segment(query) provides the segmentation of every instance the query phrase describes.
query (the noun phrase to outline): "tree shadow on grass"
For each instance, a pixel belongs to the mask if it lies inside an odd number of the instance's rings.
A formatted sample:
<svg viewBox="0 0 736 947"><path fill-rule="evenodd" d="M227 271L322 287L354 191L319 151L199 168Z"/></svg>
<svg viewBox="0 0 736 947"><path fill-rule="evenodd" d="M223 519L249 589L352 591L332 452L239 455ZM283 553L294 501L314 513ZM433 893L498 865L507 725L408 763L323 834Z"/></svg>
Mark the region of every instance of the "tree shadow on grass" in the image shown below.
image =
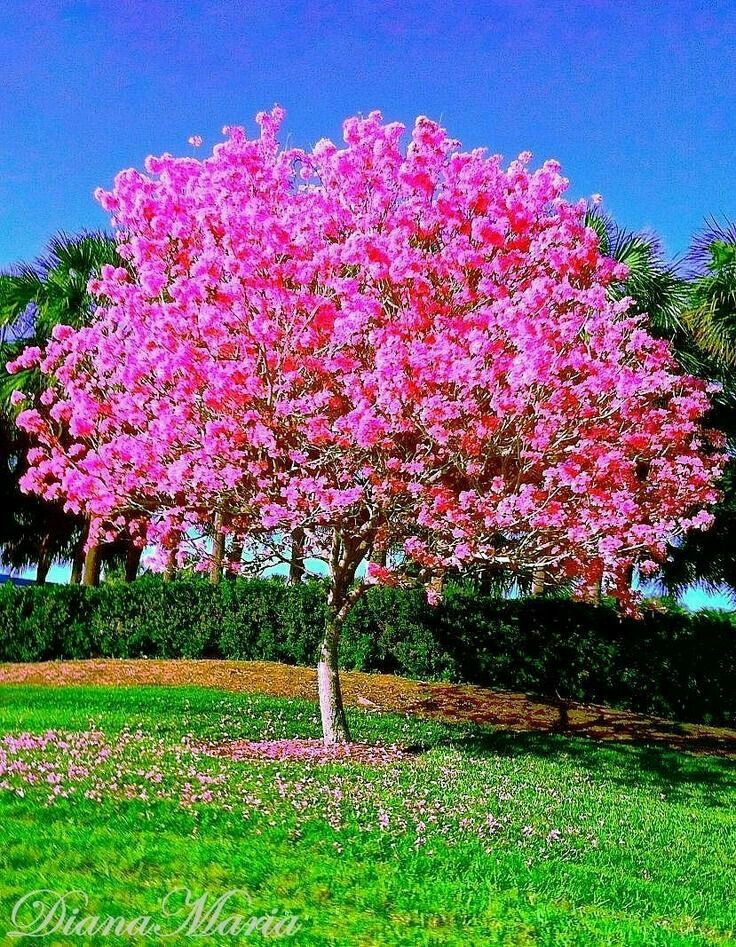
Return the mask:
<svg viewBox="0 0 736 947"><path fill-rule="evenodd" d="M617 743L613 741L595 742L589 739L547 732L524 732L478 727L475 732L447 742L476 756L504 756L518 758L521 754L553 761L573 760L574 764L607 781L629 788L649 787L664 794L670 802L697 794L699 805L733 807L736 797L736 761L730 758L682 753L667 747L635 742Z"/></svg>
<svg viewBox="0 0 736 947"><path fill-rule="evenodd" d="M697 754L732 756L736 759L736 730L697 724L681 723L627 710L555 699L535 698L522 694L491 690L471 685L432 685L426 685L429 694L404 706L409 712L437 719L498 727L505 730L587 737L596 742L657 745L663 748Z"/></svg>

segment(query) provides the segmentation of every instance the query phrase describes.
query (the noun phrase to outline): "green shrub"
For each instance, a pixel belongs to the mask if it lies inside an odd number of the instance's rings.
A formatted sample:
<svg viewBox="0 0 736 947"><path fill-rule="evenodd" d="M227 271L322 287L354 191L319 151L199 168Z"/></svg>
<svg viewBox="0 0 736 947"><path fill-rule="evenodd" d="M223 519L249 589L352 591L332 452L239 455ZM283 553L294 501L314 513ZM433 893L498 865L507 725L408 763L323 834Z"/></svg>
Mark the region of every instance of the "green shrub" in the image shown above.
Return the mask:
<svg viewBox="0 0 736 947"><path fill-rule="evenodd" d="M418 678L470 682L545 698L601 703L683 720L731 725L736 724L736 630L731 615L719 612L688 613L678 609L648 613L639 621L621 617L611 605L593 606L558 598L507 600L477 593L470 585L450 585L440 606L430 608L421 590L374 588L357 604L347 623L341 647L341 663L346 668L396 673ZM315 664L324 621L325 585L316 581L289 587L280 579L235 579L213 587L203 577L183 577L167 583L154 576L145 576L133 583L109 582L94 590L68 586L21 587L0 584L0 661L34 661L57 658L114 657L216 657Z"/></svg>
<svg viewBox="0 0 736 947"><path fill-rule="evenodd" d="M91 621L92 636L102 655L120 657L196 658L218 656L218 642L222 621L221 604L217 588L200 579L186 577L173 582L164 582L157 576L143 576L134 583L110 582L88 591L94 602Z"/></svg>
<svg viewBox="0 0 736 947"><path fill-rule="evenodd" d="M279 579L241 579L223 582L219 587L222 614L221 629L218 640L220 656L233 659L269 660L293 663L309 664L315 662L320 633L324 622L325 590L321 583L314 582L300 586L289 586Z"/></svg>
<svg viewBox="0 0 736 947"><path fill-rule="evenodd" d="M5 582L0 587L0 661L40 661L59 657L76 658L89 657L95 650L92 638L92 621L95 605L93 598L85 594L85 590L74 586L33 586L17 587Z"/></svg>

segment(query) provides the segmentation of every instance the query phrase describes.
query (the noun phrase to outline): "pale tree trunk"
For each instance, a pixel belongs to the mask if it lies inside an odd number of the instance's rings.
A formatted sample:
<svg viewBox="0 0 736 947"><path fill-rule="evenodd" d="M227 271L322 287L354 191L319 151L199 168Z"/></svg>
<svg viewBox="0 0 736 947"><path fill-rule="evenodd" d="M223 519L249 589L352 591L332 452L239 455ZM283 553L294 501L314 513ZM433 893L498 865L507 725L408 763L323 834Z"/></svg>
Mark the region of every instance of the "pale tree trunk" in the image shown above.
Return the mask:
<svg viewBox="0 0 736 947"><path fill-rule="evenodd" d="M351 737L343 705L338 660L340 639L344 623L350 611L365 589L364 585L353 586L356 569L370 547L370 542L363 538L345 541L339 531L335 529L333 536L330 570L330 589L328 595L324 637L320 646L317 670L317 678L320 712L325 745L350 742Z"/></svg>
<svg viewBox="0 0 736 947"><path fill-rule="evenodd" d="M324 743L330 745L347 742L351 739L343 704L339 674L338 652L342 628L342 620L334 606L328 606L328 613L325 626L325 634L320 648L317 675L319 701Z"/></svg>
<svg viewBox="0 0 736 947"><path fill-rule="evenodd" d="M143 549L131 542L128 546L126 551L125 572L125 582L129 583L134 581L137 577L139 567L142 555Z"/></svg>
<svg viewBox="0 0 736 947"><path fill-rule="evenodd" d="M225 534L223 530L223 522L221 512L216 512L214 520L213 546L209 574L209 579L212 584L219 584L222 576L223 564L225 552Z"/></svg>
<svg viewBox="0 0 736 947"><path fill-rule="evenodd" d="M88 549L85 555L83 570L82 585L89 587L98 586L100 582L101 566L101 548L98 543Z"/></svg>
<svg viewBox="0 0 736 947"><path fill-rule="evenodd" d="M539 596L543 594L545 589L545 571L542 567L534 571L532 579L532 583L531 594L534 596Z"/></svg>
<svg viewBox="0 0 736 947"><path fill-rule="evenodd" d="M288 584L293 585L299 584L303 579L305 572L304 560L305 544L305 536L303 528L296 528L291 535L291 553L288 578Z"/></svg>

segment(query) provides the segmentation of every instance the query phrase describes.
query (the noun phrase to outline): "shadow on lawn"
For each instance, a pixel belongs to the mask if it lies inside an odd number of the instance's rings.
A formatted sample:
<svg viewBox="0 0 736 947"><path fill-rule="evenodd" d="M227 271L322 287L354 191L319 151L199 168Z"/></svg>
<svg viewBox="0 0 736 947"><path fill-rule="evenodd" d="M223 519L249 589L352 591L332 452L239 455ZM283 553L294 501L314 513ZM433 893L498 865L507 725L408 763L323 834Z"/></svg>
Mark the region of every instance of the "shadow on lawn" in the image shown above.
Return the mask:
<svg viewBox="0 0 736 947"><path fill-rule="evenodd" d="M712 806L733 805L732 793L736 790L736 765L732 759L717 756L684 754L666 747L637 743L596 742L584 739L570 739L568 734L511 731L478 727L476 732L461 738L444 741L478 756L502 756L515 757L526 755L548 759L572 760L592 774L631 788L641 788L643 783L665 794L670 802L692 794L693 789L702 794L702 804Z"/></svg>
<svg viewBox="0 0 736 947"><path fill-rule="evenodd" d="M505 731L583 737L608 744L646 744L665 749L712 756L736 756L736 731L724 728L675 722L615 708L530 697L520 694L497 692L474 686L431 684L431 695L407 705L405 709L417 714L450 721L493 726Z"/></svg>

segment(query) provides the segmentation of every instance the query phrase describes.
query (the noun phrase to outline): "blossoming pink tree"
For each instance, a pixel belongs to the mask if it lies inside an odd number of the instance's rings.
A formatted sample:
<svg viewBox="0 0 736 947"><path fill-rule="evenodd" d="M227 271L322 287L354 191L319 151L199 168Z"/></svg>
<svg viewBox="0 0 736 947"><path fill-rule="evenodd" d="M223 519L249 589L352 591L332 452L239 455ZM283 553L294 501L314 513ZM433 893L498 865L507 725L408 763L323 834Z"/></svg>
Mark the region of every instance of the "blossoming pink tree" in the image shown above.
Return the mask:
<svg viewBox="0 0 736 947"><path fill-rule="evenodd" d="M337 654L341 628L353 604L370 582L396 583L411 575L428 585L448 570L493 562L520 574L543 569L550 580L566 580L584 597L600 585L627 601L632 564L646 571L665 555L667 542L689 527L706 527L721 458L699 427L708 401L702 383L677 371L667 346L605 294L615 266L599 252L596 234L584 226L584 206L563 200L566 183L553 161L532 172L525 154L507 168L481 150L463 153L436 123L418 118L407 149L401 147L402 125L384 124L379 112L345 122L343 148L322 140L310 152L280 149L276 139L281 112L259 115L260 135L253 141L235 127L207 158L148 158L145 173L125 170L99 199L112 216L126 268L107 268L92 286L101 308L91 328L60 328L47 352L27 351L17 365L39 362L51 381L40 403L21 413L20 424L39 438L24 487L93 517L92 540L126 530L184 560L191 544L202 559L208 551L192 537L215 516L229 534L248 543L247 562L272 563L288 558L288 536L302 529L309 559L322 563L329 577L328 617L317 670L325 742L348 739L339 686Z"/></svg>

